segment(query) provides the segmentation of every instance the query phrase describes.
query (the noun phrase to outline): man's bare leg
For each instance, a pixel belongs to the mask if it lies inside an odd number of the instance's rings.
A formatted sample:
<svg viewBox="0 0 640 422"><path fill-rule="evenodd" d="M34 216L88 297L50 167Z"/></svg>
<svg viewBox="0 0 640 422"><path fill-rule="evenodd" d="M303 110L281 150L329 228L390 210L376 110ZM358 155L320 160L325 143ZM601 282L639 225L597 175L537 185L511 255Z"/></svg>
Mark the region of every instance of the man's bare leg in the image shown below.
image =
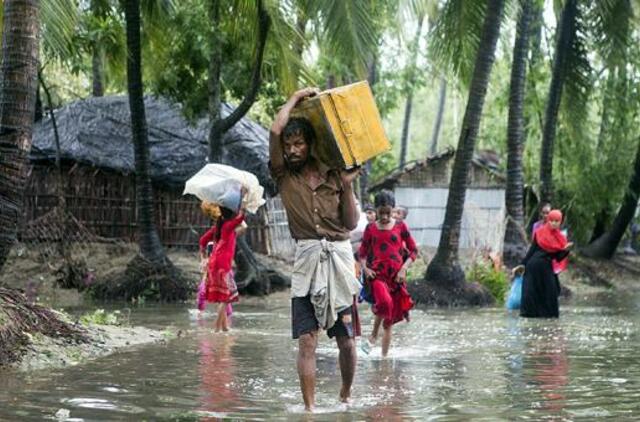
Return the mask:
<svg viewBox="0 0 640 422"><path fill-rule="evenodd" d="M379 333L380 326L382 322L382 318L380 316L376 315L375 314L374 324L373 328L372 333L369 338L370 343L375 344L377 340Z"/></svg>
<svg viewBox="0 0 640 422"><path fill-rule="evenodd" d="M298 340L299 346L297 361L297 369L299 377L301 390L305 406L305 410L312 411L315 404L316 359L316 350L318 338L318 332L314 331L301 335Z"/></svg>
<svg viewBox="0 0 640 422"><path fill-rule="evenodd" d="M387 356L390 346L392 334L392 327L391 325L388 327L383 328L382 349L382 356L385 357Z"/></svg>
<svg viewBox="0 0 640 422"><path fill-rule="evenodd" d="M352 338L344 336L336 337L336 339L339 350L339 362L341 374L342 384L340 392L340 400L347 403L351 395L351 388L354 378L357 360L357 355L356 351L355 340Z"/></svg>

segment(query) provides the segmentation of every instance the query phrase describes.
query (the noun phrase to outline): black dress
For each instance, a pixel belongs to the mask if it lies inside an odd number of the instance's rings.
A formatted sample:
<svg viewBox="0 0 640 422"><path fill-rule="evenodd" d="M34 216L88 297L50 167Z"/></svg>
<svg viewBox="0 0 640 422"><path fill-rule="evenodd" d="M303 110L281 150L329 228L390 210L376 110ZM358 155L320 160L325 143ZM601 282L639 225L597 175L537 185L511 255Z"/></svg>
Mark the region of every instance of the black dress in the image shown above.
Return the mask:
<svg viewBox="0 0 640 422"><path fill-rule="evenodd" d="M523 279L521 304L520 311L520 316L524 317L541 318L559 318L559 310L558 297L560 293L558 279L552 268L552 259L560 260L565 258L569 253L569 251L563 251L555 253L550 253L543 250L534 240L527 254L522 263L525 267L525 271Z"/></svg>

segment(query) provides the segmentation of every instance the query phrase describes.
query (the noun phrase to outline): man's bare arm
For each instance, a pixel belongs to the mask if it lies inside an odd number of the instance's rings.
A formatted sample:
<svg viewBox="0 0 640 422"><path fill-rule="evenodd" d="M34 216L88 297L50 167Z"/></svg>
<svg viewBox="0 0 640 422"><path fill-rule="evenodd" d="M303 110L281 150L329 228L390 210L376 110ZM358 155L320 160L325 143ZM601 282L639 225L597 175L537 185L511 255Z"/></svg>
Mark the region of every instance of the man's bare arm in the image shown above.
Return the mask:
<svg viewBox="0 0 640 422"><path fill-rule="evenodd" d="M270 160L272 168L282 167L284 164L284 160L280 137L284 128L289 121L291 112L300 100L306 97L315 95L320 91L316 88L304 88L294 93L282 107L276 116L270 130L269 143L269 150Z"/></svg>
<svg viewBox="0 0 640 422"><path fill-rule="evenodd" d="M348 230L354 230L357 226L360 216L353 188L353 182L360 172L360 168L347 171L341 171L341 177L343 186L343 190L340 198L341 208L341 221Z"/></svg>

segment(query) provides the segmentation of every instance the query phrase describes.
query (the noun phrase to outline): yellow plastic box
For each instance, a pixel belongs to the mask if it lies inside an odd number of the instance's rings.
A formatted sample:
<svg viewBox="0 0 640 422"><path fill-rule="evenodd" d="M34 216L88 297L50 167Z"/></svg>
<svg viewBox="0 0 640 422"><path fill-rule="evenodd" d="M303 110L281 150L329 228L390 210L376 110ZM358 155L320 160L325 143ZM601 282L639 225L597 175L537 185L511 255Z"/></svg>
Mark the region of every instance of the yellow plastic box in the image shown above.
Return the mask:
<svg viewBox="0 0 640 422"><path fill-rule="evenodd" d="M389 150L391 146L385 134L377 107L367 80L356 83L327 90L322 92L318 95L302 101L293 111L293 115L308 118L315 130L317 138L313 151L316 157L328 165L335 168L341 167L347 169L362 165L366 161Z"/></svg>

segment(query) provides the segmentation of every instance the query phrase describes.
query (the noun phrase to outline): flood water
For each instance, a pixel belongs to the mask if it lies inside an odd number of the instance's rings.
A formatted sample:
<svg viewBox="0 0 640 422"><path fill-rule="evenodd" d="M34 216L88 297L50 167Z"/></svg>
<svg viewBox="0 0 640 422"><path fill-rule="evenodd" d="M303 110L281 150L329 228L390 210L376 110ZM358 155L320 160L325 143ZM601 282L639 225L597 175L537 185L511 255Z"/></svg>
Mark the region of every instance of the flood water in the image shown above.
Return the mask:
<svg viewBox="0 0 640 422"><path fill-rule="evenodd" d="M381 359L379 346L367 355L358 350L358 366L351 405L338 404L339 376L336 347L324 336L318 350L317 412L310 417L304 413L295 370L296 343L290 339L289 303L284 294L256 306L238 305L235 309L231 334L213 334L213 319L197 320L189 306L147 306L133 309L132 324L185 330L186 334L165 344L138 347L71 368L42 371L24 375L0 373L0 420L56 420L55 414L61 409L69 410L68 420L180 420L185 421L226 419L277 420L435 420L442 421L485 420L628 420L640 418L640 295L618 298L604 297L574 302L561 308L561 320L523 320L499 308L460 310L414 310L411 323L396 325L390 358ZM371 314L367 306L360 307L366 334L371 330Z"/></svg>

